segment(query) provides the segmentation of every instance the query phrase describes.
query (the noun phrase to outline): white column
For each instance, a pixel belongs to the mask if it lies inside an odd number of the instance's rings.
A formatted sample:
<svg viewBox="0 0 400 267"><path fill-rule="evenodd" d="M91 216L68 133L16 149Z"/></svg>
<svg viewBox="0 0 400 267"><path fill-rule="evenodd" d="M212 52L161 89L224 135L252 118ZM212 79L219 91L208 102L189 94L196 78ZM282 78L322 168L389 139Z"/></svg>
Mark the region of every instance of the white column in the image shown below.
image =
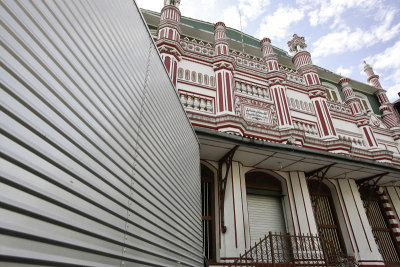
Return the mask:
<svg viewBox="0 0 400 267"><path fill-rule="evenodd" d="M331 181L336 192L332 192L335 204L336 211L338 215L340 225L345 242L348 255L353 256L364 265L383 265L383 260L377 248L367 216L355 181L350 179L339 179Z"/></svg>
<svg viewBox="0 0 400 267"><path fill-rule="evenodd" d="M238 257L240 253L245 252L245 244L247 244L246 236L249 236L245 223L245 218L247 215L245 180L241 173L243 173L241 163L233 161L230 169L228 175L226 186L224 206L225 226L226 224L227 229L226 233L222 233L221 240L221 257ZM223 176L225 173L225 166L223 169Z"/></svg>
<svg viewBox="0 0 400 267"><path fill-rule="evenodd" d="M299 172L290 172L289 175L290 177L288 181L289 184L288 189L288 193L290 197L290 208L285 212L289 212L293 214L293 224L294 230L291 234L316 234L318 233L314 215L312 205L308 188L307 183L304 172Z"/></svg>

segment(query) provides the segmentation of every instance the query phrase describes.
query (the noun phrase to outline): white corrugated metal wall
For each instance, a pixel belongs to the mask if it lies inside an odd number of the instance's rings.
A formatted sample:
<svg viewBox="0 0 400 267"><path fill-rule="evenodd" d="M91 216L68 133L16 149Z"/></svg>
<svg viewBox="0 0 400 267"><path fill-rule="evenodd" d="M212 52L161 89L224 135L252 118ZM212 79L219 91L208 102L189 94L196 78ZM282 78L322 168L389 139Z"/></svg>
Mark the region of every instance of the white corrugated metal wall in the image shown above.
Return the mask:
<svg viewBox="0 0 400 267"><path fill-rule="evenodd" d="M130 0L108 1L8 1L0 1L1 28L0 155L0 255L1 265L35 263L40 265L115 266L200 266L202 254L199 149L197 140L135 3Z"/></svg>

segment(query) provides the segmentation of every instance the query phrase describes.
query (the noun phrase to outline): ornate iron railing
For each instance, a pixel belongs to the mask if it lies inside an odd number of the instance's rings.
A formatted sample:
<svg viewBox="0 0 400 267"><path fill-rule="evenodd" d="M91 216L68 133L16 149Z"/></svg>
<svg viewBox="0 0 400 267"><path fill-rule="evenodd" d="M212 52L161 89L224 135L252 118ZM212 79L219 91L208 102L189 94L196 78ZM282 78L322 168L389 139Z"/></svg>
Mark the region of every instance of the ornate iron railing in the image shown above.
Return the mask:
<svg viewBox="0 0 400 267"><path fill-rule="evenodd" d="M329 264L323 251L327 249L324 244L317 235L299 235L281 234L269 232L264 238L257 242L248 250L237 259L231 266L250 266L254 267L269 266L277 266L281 267L288 266L310 266L319 267L325 266L348 267L356 267L358 265L354 257L343 255L337 255L334 261Z"/></svg>
<svg viewBox="0 0 400 267"><path fill-rule="evenodd" d="M301 235L279 234L271 232L258 242L243 254L240 255L238 260L235 261L235 266L317 266L327 266L321 243L317 235Z"/></svg>

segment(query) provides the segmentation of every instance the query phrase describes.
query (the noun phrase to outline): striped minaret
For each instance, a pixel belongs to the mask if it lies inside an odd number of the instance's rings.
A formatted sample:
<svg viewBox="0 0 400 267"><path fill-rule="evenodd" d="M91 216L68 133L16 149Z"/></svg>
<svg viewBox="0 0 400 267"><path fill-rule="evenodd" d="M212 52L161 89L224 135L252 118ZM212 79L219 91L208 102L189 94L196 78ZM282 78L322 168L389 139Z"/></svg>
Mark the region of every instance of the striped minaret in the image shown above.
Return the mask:
<svg viewBox="0 0 400 267"><path fill-rule="evenodd" d="M312 63L311 54L307 51L304 37L299 37L298 35L294 34L292 39L288 43L289 49L294 55L292 59L297 71L303 76L307 84L309 96L312 101L313 102L318 119L318 124L321 131L320 131L323 138L337 138L337 135L327 103L325 89L321 85L317 69Z"/></svg>
<svg viewBox="0 0 400 267"><path fill-rule="evenodd" d="M216 57L213 65L216 77L217 94L216 105L216 114L227 113L234 114L234 101L233 103L234 96L233 75L232 71L233 69L233 65L229 57L229 45L228 40L226 36L226 25L222 22L217 22L214 27L215 28L214 35L215 41L214 45L215 49Z"/></svg>
<svg viewBox="0 0 400 267"><path fill-rule="evenodd" d="M160 22L158 26L158 40L165 39L174 41L179 42L180 40L180 35L181 31L180 26L180 22L181 14L179 8L180 0L164 0L164 6L161 11L160 18Z"/></svg>
<svg viewBox="0 0 400 267"><path fill-rule="evenodd" d="M215 51L216 55L229 55L229 45L228 40L226 36L226 27L224 23L222 22L217 22L214 26L215 31L214 32L214 36L215 44L214 42Z"/></svg>
<svg viewBox="0 0 400 267"><path fill-rule="evenodd" d="M263 58L265 61L267 65L267 70L268 72L277 71L279 70L278 63L278 58L277 54L273 51L273 49L271 45L271 41L269 38L265 38L260 41L260 42Z"/></svg>
<svg viewBox="0 0 400 267"><path fill-rule="evenodd" d="M163 9L161 10L160 21L158 28L158 37L157 44L161 57L175 87L176 87L177 83L177 77L178 63L180 60L181 55L178 44L180 40L181 29L180 28L180 22L181 14L179 8L180 0L165 0Z"/></svg>
<svg viewBox="0 0 400 267"><path fill-rule="evenodd" d="M353 90L350 84L349 83L350 79L342 77L339 81L339 85L341 85L343 94L344 94L346 104L349 105L352 111L354 116L359 116L363 114L361 105L358 99L355 95Z"/></svg>
<svg viewBox="0 0 400 267"><path fill-rule="evenodd" d="M371 66L364 61L364 70L367 75L367 80L370 84L371 85L378 89L375 93L380 103L380 107L379 109L382 113L382 117L385 124L390 128L394 127L399 126L399 121L400 119L394 110L393 105L390 103L385 91L382 87L379 81L379 75L376 75L373 70Z"/></svg>
<svg viewBox="0 0 400 267"><path fill-rule="evenodd" d="M274 100L276 111L277 111L278 121L280 128L287 128L292 127L292 121L287 99L285 81L285 77L281 76L279 72L278 62L278 58L277 54L273 50L271 45L271 41L269 38L265 38L260 41L263 58L267 65L267 73L274 73L271 78L268 79L268 83L270 86L270 94Z"/></svg>
<svg viewBox="0 0 400 267"><path fill-rule="evenodd" d="M339 83L342 87L342 91L345 97L346 104L350 106L358 126L363 136L363 138L366 143L371 148L377 148L378 146L374 133L369 125L369 117L365 114L362 111L361 105L358 99L355 95L353 90L349 82L349 79L344 77L339 80Z"/></svg>

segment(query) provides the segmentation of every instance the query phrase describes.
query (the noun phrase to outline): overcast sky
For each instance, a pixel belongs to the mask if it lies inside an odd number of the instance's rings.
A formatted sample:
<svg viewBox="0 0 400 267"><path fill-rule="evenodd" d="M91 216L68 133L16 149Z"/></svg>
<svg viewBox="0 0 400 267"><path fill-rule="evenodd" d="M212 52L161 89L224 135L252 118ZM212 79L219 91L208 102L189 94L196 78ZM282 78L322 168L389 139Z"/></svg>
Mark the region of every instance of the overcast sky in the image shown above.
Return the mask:
<svg viewBox="0 0 400 267"><path fill-rule="evenodd" d="M269 37L274 45L288 51L287 44L294 32L305 37L314 64L356 80L366 82L362 61L365 60L373 67L376 74L380 75L380 81L392 102L399 98L397 94L400 90L400 0L181 0L180 8L182 15L214 23L222 20L227 26L240 30L239 9L241 13L243 31L258 38ZM136 0L139 7L160 12L163 5L164 0Z"/></svg>

